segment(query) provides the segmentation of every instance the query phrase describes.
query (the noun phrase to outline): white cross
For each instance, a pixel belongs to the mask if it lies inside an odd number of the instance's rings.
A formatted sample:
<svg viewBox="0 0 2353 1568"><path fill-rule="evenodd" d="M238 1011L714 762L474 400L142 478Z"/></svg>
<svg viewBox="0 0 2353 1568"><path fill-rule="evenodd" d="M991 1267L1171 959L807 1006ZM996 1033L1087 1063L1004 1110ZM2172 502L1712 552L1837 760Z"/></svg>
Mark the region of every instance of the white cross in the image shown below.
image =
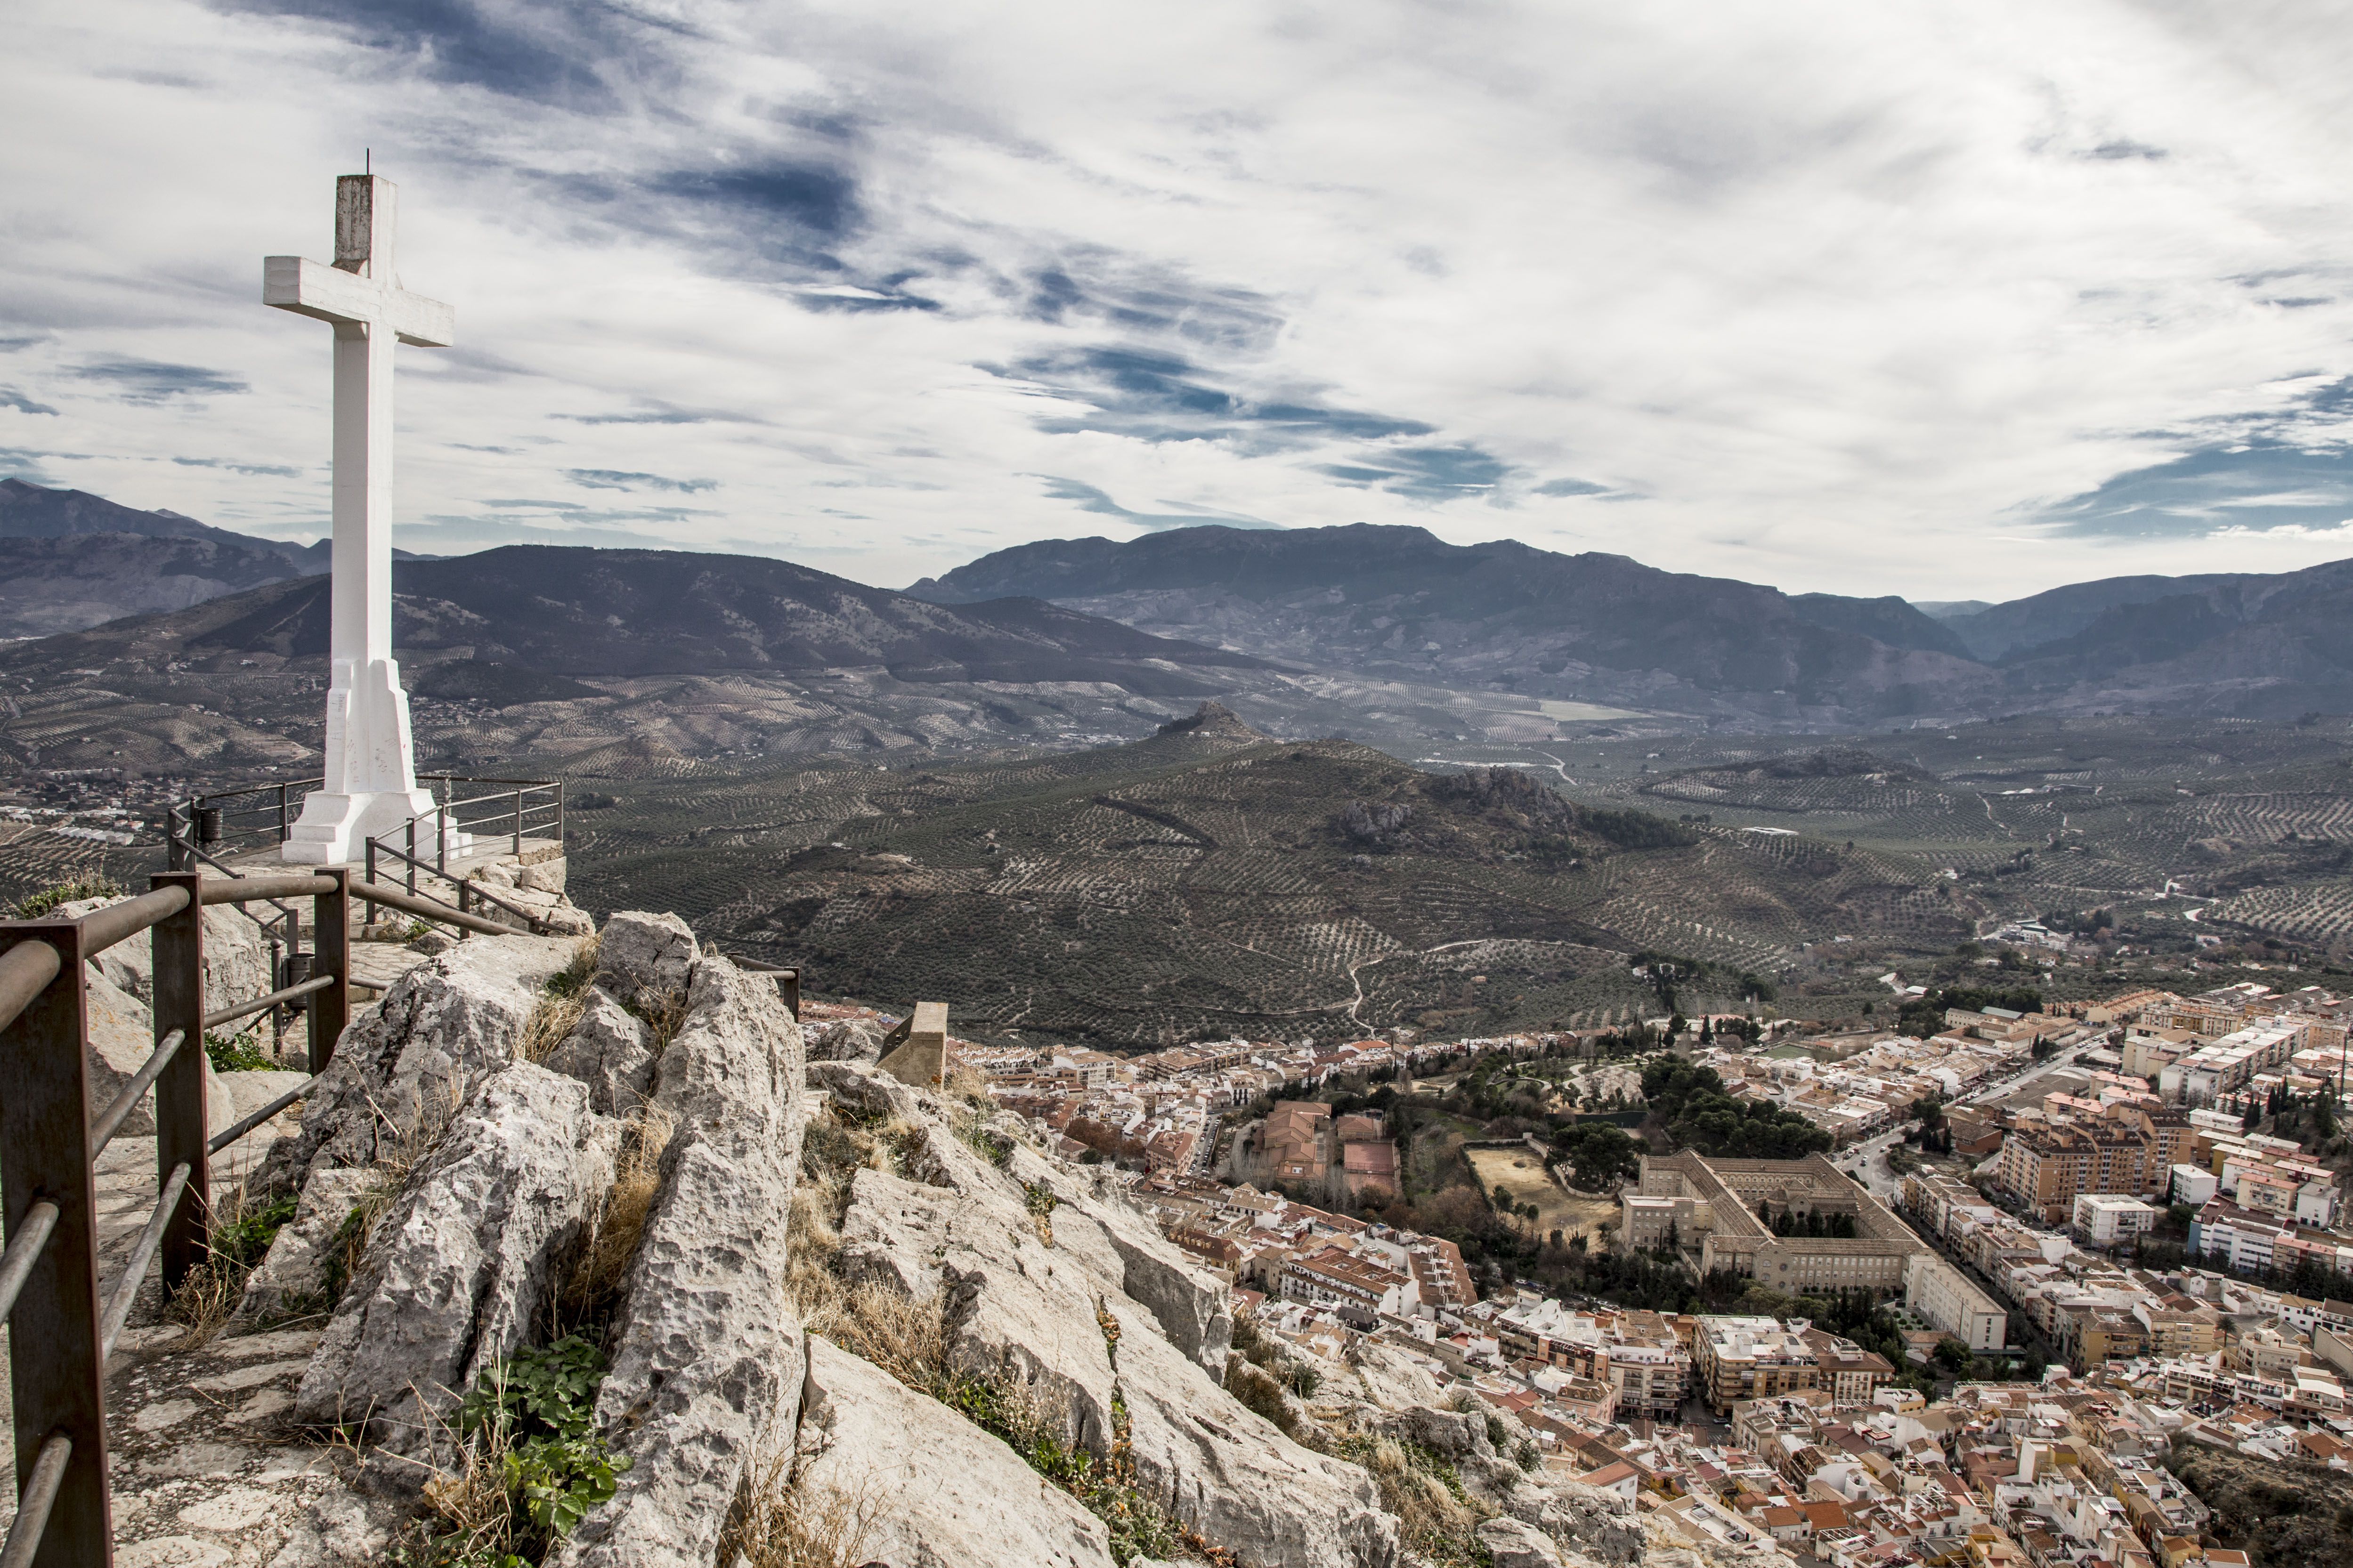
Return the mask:
<svg viewBox="0 0 2353 1568"><path fill-rule="evenodd" d="M296 257L265 258L264 303L330 322L334 330L331 677L326 712L324 784L310 795L282 852L286 860L333 865L362 858L366 837L432 812L431 796L416 786L408 708L391 648L391 559L394 350L396 341L419 346L447 346L453 339L451 307L403 290L393 269L396 191L389 181L367 174L337 180L336 256L331 268ZM420 845L429 837L430 820L418 826Z"/></svg>

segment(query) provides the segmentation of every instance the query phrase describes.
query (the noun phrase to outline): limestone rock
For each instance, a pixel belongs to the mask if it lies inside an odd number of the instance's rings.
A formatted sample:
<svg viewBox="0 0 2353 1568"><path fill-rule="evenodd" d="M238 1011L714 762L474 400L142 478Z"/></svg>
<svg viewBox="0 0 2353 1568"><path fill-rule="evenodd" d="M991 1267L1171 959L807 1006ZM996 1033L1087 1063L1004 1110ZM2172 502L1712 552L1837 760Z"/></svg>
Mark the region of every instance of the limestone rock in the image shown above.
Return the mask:
<svg viewBox="0 0 2353 1568"><path fill-rule="evenodd" d="M1377 1488L1362 1468L1305 1449L1225 1394L1210 1376L1158 1333L1152 1317L1124 1298L1109 1298L1104 1305L1122 1328L1117 1352L1118 1383L1127 1408L1138 1488L1205 1538L1250 1562L1311 1568L1389 1568L1398 1561L1397 1521L1380 1510Z"/></svg>
<svg viewBox="0 0 2353 1568"><path fill-rule="evenodd" d="M1102 1271L1104 1288L1124 1293L1150 1310L1173 1344L1215 1377L1221 1377L1231 1342L1230 1294L1223 1282L1196 1267L1128 1198L1103 1167L1071 1167L1048 1162L1027 1148L1017 1148L1008 1161L1008 1173L1018 1184L1044 1185L1056 1194L1055 1226L1059 1246L1067 1229L1076 1241L1079 1215L1098 1228L1117 1259L1117 1267Z"/></svg>
<svg viewBox="0 0 2353 1568"><path fill-rule="evenodd" d="M316 1168L370 1165L393 1147L423 1135L463 1100L477 1081L513 1058L523 1027L551 976L569 963L575 943L568 939L474 937L406 973L369 1014L354 1016L307 1105L300 1135L281 1142L270 1155L271 1185L299 1188Z"/></svg>
<svg viewBox="0 0 2353 1568"><path fill-rule="evenodd" d="M254 999L274 989L265 942L257 921L234 905L213 905L203 910L205 963L204 1007L209 1013ZM92 959L90 964L115 986L145 1005L153 1005L152 938L143 931L112 946ZM76 919L121 900L111 898L78 900L58 906L55 918ZM267 904L251 906L266 915L275 913ZM301 905L307 928L308 903Z"/></svg>
<svg viewBox="0 0 2353 1568"><path fill-rule="evenodd" d="M1395 1410L1419 1405L1434 1405L1442 1395L1438 1379L1422 1362L1402 1349L1368 1337L1356 1347L1352 1368L1369 1402L1385 1410Z"/></svg>
<svg viewBox="0 0 2353 1568"><path fill-rule="evenodd" d="M86 1066L92 1118L111 1105L153 1051L153 1019L148 1005L116 986L93 968L86 978L86 1001L89 1037ZM237 1119L232 1101L206 1057L207 1124L214 1135L227 1130ZM151 1137L155 1134L154 1090L149 1089L118 1129L119 1137ZM202 1051L201 1042L190 1042L181 1049Z"/></svg>
<svg viewBox="0 0 2353 1568"><path fill-rule="evenodd" d="M1499 1457L1488 1435L1485 1410L1461 1412L1418 1405L1398 1412L1383 1423L1384 1429L1393 1436L1419 1445L1442 1458L1459 1463L1472 1461L1493 1462Z"/></svg>
<svg viewBox="0 0 2353 1568"><path fill-rule="evenodd" d="M643 1105L652 1087L658 1053L653 1030L604 991L591 987L579 1023L542 1065L589 1085L592 1106L602 1114L627 1116Z"/></svg>
<svg viewBox="0 0 2353 1568"><path fill-rule="evenodd" d="M1377 1488L1362 1468L1309 1452L1234 1401L1166 1331L1153 1310L1124 1293L1128 1263L1111 1238L1121 1220L1075 1176L1014 1153L1011 1174L981 1159L944 1129L936 1099L845 1063L813 1068L810 1078L850 1103L892 1108L925 1132L910 1165L921 1181L869 1169L856 1173L841 1231L847 1272L883 1279L920 1300L944 1293L951 1358L965 1370L1016 1378L1071 1440L1106 1454L1124 1398L1139 1488L1202 1536L1251 1562L1319 1568L1390 1568L1397 1559L1396 1522L1379 1510ZM1054 1214L1055 1246L1045 1247L1033 1225L1018 1174L1072 1194ZM1099 1312L1118 1327L1115 1351Z"/></svg>
<svg viewBox="0 0 2353 1568"><path fill-rule="evenodd" d="M870 1064L879 1059L885 1031L874 1019L852 1017L815 1023L805 1026L807 1059L811 1061L843 1061Z"/></svg>
<svg viewBox="0 0 2353 1568"><path fill-rule="evenodd" d="M396 1534L406 1521L406 1510L389 1499L364 1497L345 1485L336 1484L301 1508L286 1540L270 1562L269 1568L374 1568L389 1561Z"/></svg>
<svg viewBox="0 0 2353 1568"><path fill-rule="evenodd" d="M560 895L565 894L567 879L567 860L565 856L556 857L519 867L515 873L515 885L519 889L545 892Z"/></svg>
<svg viewBox="0 0 2353 1568"><path fill-rule="evenodd" d="M1562 1559L1553 1542L1539 1530L1509 1516L1496 1516L1479 1524L1477 1537L1491 1553L1493 1568L1561 1568Z"/></svg>
<svg viewBox="0 0 2353 1568"><path fill-rule="evenodd" d="M620 911L606 920L600 941L598 981L626 1003L665 1002L682 996L700 954L697 941L686 922L674 913L658 915L638 911Z"/></svg>
<svg viewBox="0 0 2353 1568"><path fill-rule="evenodd" d="M374 1230L356 1286L341 1304L304 1376L296 1401L296 1418L316 1426L364 1421L386 1447L413 1453L427 1445L432 1419L448 1418L479 1373L512 1353L543 1321L555 1263L600 1205L612 1184L621 1127L590 1110L586 1085L517 1060L485 1076Z"/></svg>
<svg viewBox="0 0 2353 1568"><path fill-rule="evenodd" d="M1543 1530L1547 1535L1603 1564L1622 1565L1646 1560L1643 1524L1632 1503L1616 1494L1561 1477L1546 1476L1514 1491L1505 1502L1511 1512Z"/></svg>
<svg viewBox="0 0 2353 1568"><path fill-rule="evenodd" d="M804 1122L800 1030L773 987L719 958L694 964L684 1023L661 1060L653 1100L675 1123L659 1191L627 1280L626 1304L614 1331L612 1368L599 1393L598 1423L632 1463L613 1500L592 1512L553 1562L569 1568L612 1568L711 1563L727 1511L756 1455L794 1420L801 1390L802 1335L786 1297L786 1235Z"/></svg>
<svg viewBox="0 0 2353 1568"><path fill-rule="evenodd" d="M985 1193L959 1193L911 1182L882 1171L865 1169L856 1174L841 1232L849 1276L879 1278L918 1301L947 1292L950 1359L962 1372L1014 1378L1062 1428L1065 1440L1102 1455L1112 1444L1114 1372L1096 1310L1098 1291L1083 1268L1044 1247L1023 1209Z"/></svg>
<svg viewBox="0 0 2353 1568"><path fill-rule="evenodd" d="M280 1097L307 1082L311 1075L304 1071L292 1069L254 1069L214 1074L215 1091L223 1102L229 1120L233 1121L259 1110ZM292 1110L299 1113L300 1101Z"/></svg>
<svg viewBox="0 0 2353 1568"><path fill-rule="evenodd" d="M561 892L540 889L526 885L498 888L495 896L499 901L540 921L553 934L575 936L591 934L595 929L593 919L570 902ZM506 923L516 923L512 910L503 910L494 904L480 910L488 918Z"/></svg>
<svg viewBox="0 0 2353 1568"><path fill-rule="evenodd" d="M1103 1523L1066 1494L1047 1483L1007 1446L928 1397L909 1391L886 1373L822 1338L812 1336L796 1484L806 1497L839 1499L847 1509L871 1510L871 1520L847 1561L913 1568L1103 1568L1113 1563Z"/></svg>
<svg viewBox="0 0 2353 1568"><path fill-rule="evenodd" d="M266 1317L316 1300L319 1310L331 1310L336 1304L329 1296L329 1265L337 1249L339 1235L353 1206L377 1178L371 1170L339 1169L321 1171L301 1193L293 1219L277 1233L260 1264L248 1276L237 1314L248 1320Z"/></svg>

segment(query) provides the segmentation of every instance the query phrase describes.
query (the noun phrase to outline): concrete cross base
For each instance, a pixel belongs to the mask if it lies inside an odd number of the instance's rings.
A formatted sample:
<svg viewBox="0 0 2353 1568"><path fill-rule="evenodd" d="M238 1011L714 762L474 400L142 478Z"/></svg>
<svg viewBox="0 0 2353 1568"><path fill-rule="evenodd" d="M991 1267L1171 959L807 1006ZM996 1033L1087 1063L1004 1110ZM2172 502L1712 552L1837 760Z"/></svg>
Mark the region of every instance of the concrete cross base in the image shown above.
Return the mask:
<svg viewBox="0 0 2353 1568"><path fill-rule="evenodd" d="M282 859L296 864L333 865L364 861L366 838L397 829L413 817L424 819L418 822L417 853L421 858L433 850L436 803L427 790L337 794L317 791L305 797L302 813L281 847ZM462 836L452 833L452 848L459 847Z"/></svg>

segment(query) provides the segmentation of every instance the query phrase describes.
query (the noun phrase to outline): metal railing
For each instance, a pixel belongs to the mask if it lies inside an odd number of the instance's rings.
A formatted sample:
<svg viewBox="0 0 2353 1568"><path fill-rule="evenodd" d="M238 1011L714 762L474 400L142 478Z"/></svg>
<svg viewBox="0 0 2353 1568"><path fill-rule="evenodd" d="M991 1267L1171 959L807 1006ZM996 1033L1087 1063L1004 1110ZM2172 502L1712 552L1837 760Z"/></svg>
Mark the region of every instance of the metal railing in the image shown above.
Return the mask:
<svg viewBox="0 0 2353 1568"><path fill-rule="evenodd" d="M0 1568L110 1565L113 1560L105 1413L105 1368L149 1269L160 1256L166 1299L207 1258L212 1201L209 1159L309 1093L349 1020L348 942L351 879L345 868L311 873L218 878L182 869L153 876L149 892L74 919L0 922L0 1176L6 1249L0 1256L0 1316L8 1321L18 1510L0 1551ZM204 907L307 899L313 902L313 974L300 983L208 1014L204 1007ZM310 1079L223 1131L210 1135L203 1053L206 1030L298 1001L308 1016ZM153 1052L106 1107L92 1108L86 964L95 955L143 931L152 942ZM111 1291L100 1297L94 1161L152 1089L160 1196Z"/></svg>
<svg viewBox="0 0 2353 1568"><path fill-rule="evenodd" d="M561 781L419 774L418 782L434 793L435 811L375 837L370 843L391 850L398 839L413 875L422 863L417 860L419 823L428 824L435 873L446 876L448 844L453 831L478 840L508 838L510 854L521 854L528 838L562 846L565 827L565 788ZM506 786L463 799L456 798L459 786Z"/></svg>
<svg viewBox="0 0 2353 1568"><path fill-rule="evenodd" d="M220 868L220 858L285 842L308 795L324 784L322 777L195 795L165 809L167 868L174 871L192 870L197 859Z"/></svg>

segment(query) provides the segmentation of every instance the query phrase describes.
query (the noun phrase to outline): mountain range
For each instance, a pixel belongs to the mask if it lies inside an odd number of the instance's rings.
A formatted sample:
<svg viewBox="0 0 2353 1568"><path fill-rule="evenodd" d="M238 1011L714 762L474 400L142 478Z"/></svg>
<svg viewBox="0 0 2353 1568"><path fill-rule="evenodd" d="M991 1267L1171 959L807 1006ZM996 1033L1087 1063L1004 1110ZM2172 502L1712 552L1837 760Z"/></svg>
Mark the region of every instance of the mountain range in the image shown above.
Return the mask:
<svg viewBox="0 0 2353 1568"><path fill-rule="evenodd" d="M2158 712L2274 717L2353 707L2353 560L2292 573L2122 577L2073 584L1997 605L1808 594L1648 566L1618 553L1562 554L1508 541L1455 546L1418 527L1363 525L1293 530L1175 529L1124 542L1103 538L1046 541L998 551L896 595L770 558L516 545L447 562L397 552L398 640L413 676L459 697L508 703L551 698L579 679L878 668L911 686L1103 683L1141 698L1240 697L1247 672L1308 682L1345 712L1412 705L1411 729L1432 739L1500 733L1475 715L1458 726L1445 713L1464 704L1522 710L1541 734L1556 720L1629 711L1672 722L1806 731L1957 721L2009 712ZM168 660L286 659L324 650L327 548L250 538L167 510L138 511L96 496L0 480L0 636L94 635L50 661L85 667L139 653ZM1293 693L1300 723L1333 716Z"/></svg>
<svg viewBox="0 0 2353 1568"><path fill-rule="evenodd" d="M331 565L331 542L324 540L306 546L237 533L169 510L140 510L79 490L47 489L10 478L0 481L0 638L41 637L84 628L130 615L178 610L262 584L325 573ZM396 558L417 558L396 549Z"/></svg>
<svg viewBox="0 0 2353 1568"><path fill-rule="evenodd" d="M1278 531L1208 526L1158 532L1126 543L1101 538L1041 542L997 552L908 590L947 604L1023 593L1117 619L1146 631L1219 644L1303 668L1692 715L1831 729L1905 719L1956 719L2019 710L2218 712L2265 717L2353 708L2353 560L2287 574L2121 578L2075 584L2000 605L1950 605L1933 616L1901 599L1798 595L1731 580L1662 571L1612 553L1556 554L1510 541L1454 546L1419 528L1364 525Z"/></svg>

